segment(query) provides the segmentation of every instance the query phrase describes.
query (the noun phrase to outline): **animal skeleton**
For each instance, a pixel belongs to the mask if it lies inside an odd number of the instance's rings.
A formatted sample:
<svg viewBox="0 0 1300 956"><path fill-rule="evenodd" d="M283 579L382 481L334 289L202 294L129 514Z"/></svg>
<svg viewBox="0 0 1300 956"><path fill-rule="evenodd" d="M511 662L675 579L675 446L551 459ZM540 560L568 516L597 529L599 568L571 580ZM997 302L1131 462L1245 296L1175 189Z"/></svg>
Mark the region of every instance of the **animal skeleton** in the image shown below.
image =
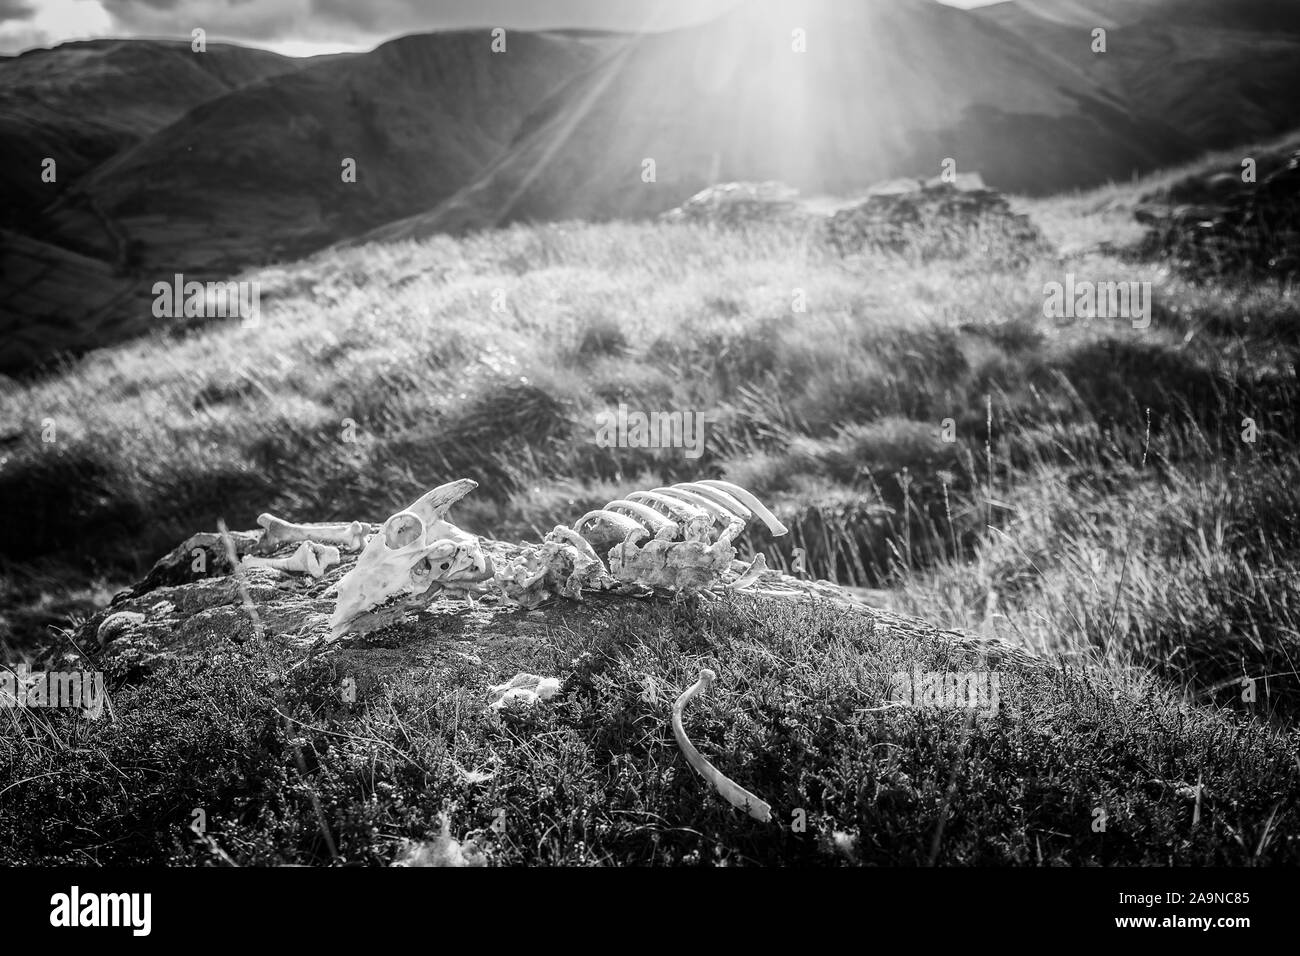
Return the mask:
<svg viewBox="0 0 1300 956"><path fill-rule="evenodd" d="M272 567L320 576L326 559L340 560L337 545L361 552L355 565L332 587L338 598L329 636L341 635L394 606L400 611L426 604L444 591L469 596L482 593L489 578L504 598L528 609L556 595L580 601L584 590L614 590L630 586L710 595L716 586L739 590L751 587L767 568L761 554L748 563L737 560L733 542L751 518L761 519L775 536L788 530L759 500L739 485L715 480L682 483L626 495L582 516L572 527L556 526L539 545L529 546L497 570L476 537L445 520L449 507L478 486L468 478L440 485L374 529L359 522L343 525L294 525L270 515L260 516L264 551L295 541L304 542L290 559L245 558L245 565ZM684 704L713 685L714 673L706 669L673 706L672 730L688 762L731 803L762 822L770 819L769 805L730 780L705 759L687 738L681 721ZM489 688L494 708L513 698L546 699L558 691L559 681L520 673L509 683ZM601 561L597 549L607 549L608 568Z"/></svg>
<svg viewBox="0 0 1300 956"><path fill-rule="evenodd" d="M507 600L529 609L555 596L581 601L583 590L608 590L631 586L710 594L716 586L737 590L753 586L767 566L761 554L748 563L737 561L733 542L751 518L761 519L776 536L788 530L758 499L739 485L713 479L630 493L582 516L572 527L556 526L539 545L529 546L496 569L476 538L445 519L451 506L478 486L474 480L462 479L438 486L378 526L366 523L294 524L267 513L260 516L262 550L269 553L286 544L302 542L290 558L245 557L243 565L321 576L340 560L339 548L361 552L354 566L331 587L338 600L330 624L333 637L382 619L384 611L421 607L442 593L472 597L486 593L489 579ZM597 549L607 553L607 564L602 562Z"/></svg>

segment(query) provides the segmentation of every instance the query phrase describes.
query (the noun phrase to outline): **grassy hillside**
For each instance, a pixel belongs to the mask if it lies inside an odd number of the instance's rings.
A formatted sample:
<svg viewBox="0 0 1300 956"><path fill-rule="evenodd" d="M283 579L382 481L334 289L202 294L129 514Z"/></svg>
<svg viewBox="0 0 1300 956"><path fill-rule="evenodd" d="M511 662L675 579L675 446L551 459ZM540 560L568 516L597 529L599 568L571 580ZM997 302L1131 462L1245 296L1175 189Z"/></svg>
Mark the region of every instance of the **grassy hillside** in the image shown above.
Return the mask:
<svg viewBox="0 0 1300 956"><path fill-rule="evenodd" d="M263 509L302 519L379 518L433 482L466 473L483 484L464 518L472 529L506 538L532 536L635 485L721 473L773 501L794 532L771 562L788 567L791 547L803 547L811 573L890 593L903 607L1050 648L1160 670L1202 693L1244 673L1266 675L1270 710L1294 694L1296 518L1295 289L1274 284L1205 283L1115 251L1140 236L1130 208L1161 180L1025 205L1062 253L1000 267L980 257L922 263L898 256L836 257L793 226L721 232L687 225L560 225L331 251L290 268L263 272L263 324L173 328L0 395L0 420L10 423L0 475L8 641L30 638L33 626L54 622L68 594L83 602L134 575L190 532L225 521L246 528ZM1145 331L1118 320L1052 322L1042 317L1043 284L1066 275L1153 282L1155 315ZM596 447L596 415L624 401L633 409L702 412L712 419L703 454ZM1256 421L1257 441L1242 441L1245 417ZM796 290L804 290L807 312L791 311ZM941 440L942 420L953 419L953 443Z"/></svg>
<svg viewBox="0 0 1300 956"><path fill-rule="evenodd" d="M979 661L930 631L837 609L742 597L721 606L591 602L517 620L509 637L469 634L461 614L407 627L370 651L346 652L285 677L289 657L276 641L230 644L210 656L164 667L140 687L113 673L115 721L90 724L63 713L23 712L0 738L0 859L14 863L246 865L295 864L388 864L404 854L403 843L437 834L444 813L453 839L469 838L494 865L901 865L1296 864L1300 783L1293 738L1211 708L1192 707L1125 678ZM1002 699L995 717L889 703L893 671L995 666ZM703 666L718 671L716 689L687 707L686 731L719 768L772 804L773 820L760 823L726 805L684 762L669 730L670 707ZM483 687L522 670L562 677L561 693L533 709L486 710ZM389 667L381 684L365 677L364 658L403 658L408 668ZM339 700L343 676L357 676L357 702ZM206 832L194 834L198 809Z"/></svg>
<svg viewBox="0 0 1300 956"><path fill-rule="evenodd" d="M259 684L284 666L256 649L168 672L119 700L127 723L93 730L88 755L57 757L61 747L10 747L5 776L91 771L138 734L163 733L151 758L131 772L161 774L146 801L179 807L190 791L266 771L287 786L274 812L258 797L225 794L247 822L240 859L327 859L308 792L324 796L351 857L376 858L375 832L418 834L454 787L440 776L417 804L398 807L412 772L450 745L506 752L499 784L555 847L498 847L501 860L596 860L785 859L792 845L712 817L708 839L630 822L624 811L683 819L681 782L653 782L671 736L631 743L642 708L628 697L637 667L679 691L703 661L748 690L719 713L762 712L727 745L755 791L786 787L782 806L822 806L821 831L855 830L854 853L879 862L1241 862L1293 858L1298 772L1293 719L1300 704L1300 450L1296 419L1300 308L1293 285L1199 278L1131 254L1142 234L1130 214L1143 195L1178 181L1181 171L1143 182L1021 205L1058 250L1006 257L973 234L968 256L928 262L910 254L838 257L793 224L720 231L696 225L568 224L328 251L294 266L263 272L263 323L173 327L0 393L0 539L5 649L11 660L69 612L84 614L194 530L249 527L265 509L299 520L382 518L432 484L464 474L482 485L456 512L463 527L501 539L533 538L626 490L699 476L724 476L756 491L793 530L780 546L756 540L780 568L802 547L809 572L867 590L876 604L1060 656L1073 697L1040 674L1008 693L1031 718L966 737L943 714L865 729L861 668L884 674L941 651L932 639L854 657L855 627L827 616L794 625L759 604L724 611L648 610L620 626L549 633L549 649L498 663L548 672L588 650L594 662L570 667L570 703L526 718L522 734L481 722L457 736L443 721L468 684L391 690L392 718L379 718L380 695L320 762L319 791L283 777L289 741ZM597 415L623 402L637 410L706 412L711 421L703 454L597 446ZM1044 283L1085 278L1152 282L1154 309L1148 329L1120 319L1044 319ZM1149 801L1131 844L1060 843L1011 818L1020 778L1042 783L1043 827L1086 835L1095 793ZM192 744L169 708L197 680L230 718L206 732L265 765L214 766L189 784L180 769ZM1211 776L1223 810L1217 838L1183 843L1179 790ZM967 821L933 846L933 815L963 738ZM143 859L164 852L153 836L123 836L147 806L128 803L102 833ZM614 837L580 836L554 815L596 806ZM403 753L361 782L354 765L375 737ZM316 722L324 704L299 677L293 718ZM59 775L19 791L39 804L70 784ZM1080 770L1096 739L1122 756ZM1235 152L1197 170L1239 168ZM782 742L778 711L799 724Z"/></svg>

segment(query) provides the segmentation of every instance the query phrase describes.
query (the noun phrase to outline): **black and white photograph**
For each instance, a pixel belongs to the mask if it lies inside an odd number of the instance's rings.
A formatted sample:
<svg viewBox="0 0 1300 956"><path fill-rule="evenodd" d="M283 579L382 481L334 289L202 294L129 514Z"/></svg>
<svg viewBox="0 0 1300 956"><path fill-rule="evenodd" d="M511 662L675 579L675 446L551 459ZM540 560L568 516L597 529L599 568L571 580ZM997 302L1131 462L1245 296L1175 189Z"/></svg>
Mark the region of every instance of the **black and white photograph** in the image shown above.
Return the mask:
<svg viewBox="0 0 1300 956"><path fill-rule="evenodd" d="M8 930L83 941L223 937L225 913L293 914L285 940L334 939L326 913L429 907L456 924L462 895L487 909L547 892L586 902L658 897L665 924L696 908L722 926L815 891L833 925L868 907L877 926L927 924L989 895L1004 930L1047 919L1062 937L1244 945L1295 923L1281 894L1300 850L1300 0L0 0L0 869ZM402 874L412 868L482 868L481 874ZM200 895L215 926L188 924Z"/></svg>

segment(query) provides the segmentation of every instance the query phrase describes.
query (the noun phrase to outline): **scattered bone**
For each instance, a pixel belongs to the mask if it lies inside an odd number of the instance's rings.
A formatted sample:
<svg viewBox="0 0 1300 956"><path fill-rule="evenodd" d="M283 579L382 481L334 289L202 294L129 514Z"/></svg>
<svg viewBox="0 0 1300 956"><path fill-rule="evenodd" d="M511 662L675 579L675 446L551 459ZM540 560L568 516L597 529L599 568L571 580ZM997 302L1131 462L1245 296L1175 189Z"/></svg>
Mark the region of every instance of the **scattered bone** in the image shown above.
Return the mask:
<svg viewBox="0 0 1300 956"><path fill-rule="evenodd" d="M241 560L241 566L247 568L267 568L294 574L305 574L315 579L322 578L329 568L341 562L340 550L336 547L311 541L304 541L291 557L283 558L269 558L247 555Z"/></svg>
<svg viewBox="0 0 1300 956"><path fill-rule="evenodd" d="M716 679L716 675L711 669L701 669L697 682L687 689L677 700L672 710L672 728L676 739L689 764L702 776L711 783L725 799L735 807L746 811L751 817L762 822L770 822L772 807L757 796L741 787L714 767L693 745L685 733L682 721L683 708L692 698L707 693Z"/></svg>
<svg viewBox="0 0 1300 956"><path fill-rule="evenodd" d="M510 700L519 700L530 706L540 700L548 700L560 691L560 681L556 678L551 678L520 672L505 684L489 686L488 691L489 708L502 710Z"/></svg>
<svg viewBox="0 0 1300 956"><path fill-rule="evenodd" d="M487 864L486 856L473 837L462 842L451 837L448 817L444 813L441 817L441 832L432 840L421 843L405 840L391 866L396 867L481 867Z"/></svg>
<svg viewBox="0 0 1300 956"><path fill-rule="evenodd" d="M347 551L358 551L362 549L368 536L374 529L373 525L356 521L345 523L294 524L267 513L258 516L257 522L264 530L260 544L264 550L273 551L285 544L301 542L312 542L328 545L335 545Z"/></svg>

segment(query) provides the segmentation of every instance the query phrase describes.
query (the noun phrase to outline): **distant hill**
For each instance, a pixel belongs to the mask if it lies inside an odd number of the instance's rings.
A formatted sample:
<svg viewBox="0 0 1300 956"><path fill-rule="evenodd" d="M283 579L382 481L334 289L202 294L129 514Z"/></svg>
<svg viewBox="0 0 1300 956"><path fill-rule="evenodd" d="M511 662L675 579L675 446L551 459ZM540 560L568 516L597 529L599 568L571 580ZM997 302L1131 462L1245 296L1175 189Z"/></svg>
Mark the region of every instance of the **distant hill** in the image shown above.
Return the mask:
<svg viewBox="0 0 1300 956"><path fill-rule="evenodd" d="M997 19L1013 21L1027 13L1052 22L1081 26L1122 26L1146 22L1172 22L1182 26L1194 25L1233 30L1300 32L1300 5L1291 0L1006 0L977 9L979 14Z"/></svg>
<svg viewBox="0 0 1300 956"><path fill-rule="evenodd" d="M93 171L77 188L133 238L139 262L183 269L233 269L253 261L298 256L337 239L432 206L475 177L510 142L526 115L559 83L585 67L597 56L587 44L571 39L531 34L510 35L506 54L494 54L485 30L402 37L369 53L276 76L203 105ZM343 182L341 164L346 157L356 161L356 182Z"/></svg>
<svg viewBox="0 0 1300 956"><path fill-rule="evenodd" d="M0 246L6 293L0 306L0 335L6 340L0 370L22 369L56 347L101 345L156 325L147 301L151 284L178 271L200 281L230 274L247 265L292 257L436 204L477 175L511 140L529 111L560 83L593 63L607 38L511 33L505 54L493 54L486 31L405 36L364 54L299 61L237 48L209 48L209 54L191 54L188 45L118 40L84 50L73 44L0 62L0 72L21 67L26 83L5 94L30 105L12 136L34 138L38 127L46 138L13 163L38 186L41 154L59 158L61 187L53 203L12 202L11 235ZM60 332L42 350L51 294L61 275L73 286L58 302ZM75 293L85 272L84 256L101 261L116 280ZM96 80L105 58L125 64L105 87ZM340 165L345 157L357 161L356 183L343 183Z"/></svg>
<svg viewBox="0 0 1300 956"><path fill-rule="evenodd" d="M306 62L266 51L214 43L202 54L192 52L188 42L157 40L91 40L29 51L21 55L0 57L0 219L0 225L22 225L30 231L40 231L38 211L95 165L134 145L197 106L261 79L296 70ZM41 162L46 156L56 159L58 179L53 185L41 181Z"/></svg>
<svg viewBox="0 0 1300 956"><path fill-rule="evenodd" d="M1218 149L1273 136L1300 123L1300 3L1294 0L1015 0L978 9L977 15L1000 25L1109 91L1132 113L1160 118L1205 149ZM1091 51L1091 30L1099 26L1108 28L1107 53L1099 55Z"/></svg>
<svg viewBox="0 0 1300 956"><path fill-rule="evenodd" d="M991 20L926 0L899 0L853 5L822 0L796 5L778 3L746 4L714 22L670 33L638 37L599 68L574 79L529 118L526 134L479 179L439 208L412 220L376 230L378 237L400 237L528 219L621 217L659 213L714 181L778 179L807 190L840 193L861 189L884 177L939 174L944 158L955 158L959 170L979 170L991 186L1040 194L1131 175L1193 152L1196 146L1160 121L1137 118L1103 86L1045 56ZM656 183L642 183L642 162L655 159ZM795 29L806 30L807 53L793 51Z"/></svg>

